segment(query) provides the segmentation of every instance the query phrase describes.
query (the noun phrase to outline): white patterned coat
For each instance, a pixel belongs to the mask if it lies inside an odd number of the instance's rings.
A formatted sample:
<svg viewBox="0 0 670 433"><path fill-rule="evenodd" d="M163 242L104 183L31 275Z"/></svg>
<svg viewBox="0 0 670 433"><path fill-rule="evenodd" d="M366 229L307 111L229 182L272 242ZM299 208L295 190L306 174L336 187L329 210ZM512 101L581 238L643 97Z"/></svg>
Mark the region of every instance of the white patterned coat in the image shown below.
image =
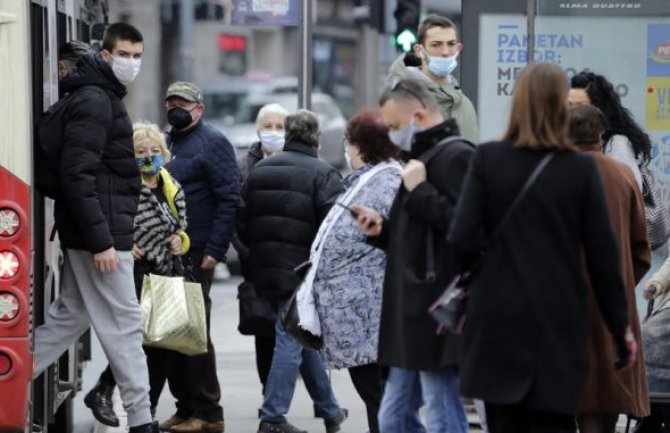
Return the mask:
<svg viewBox="0 0 670 433"><path fill-rule="evenodd" d="M346 211L341 215L325 239L313 286L315 301L321 324L324 345L322 352L327 368L347 368L376 362L377 356L383 282L386 263L385 252L366 243L366 237ZM374 209L387 218L401 181L400 169L389 167L378 172L356 194L351 202ZM345 180L345 187L349 188L373 166L367 165L352 172Z"/></svg>

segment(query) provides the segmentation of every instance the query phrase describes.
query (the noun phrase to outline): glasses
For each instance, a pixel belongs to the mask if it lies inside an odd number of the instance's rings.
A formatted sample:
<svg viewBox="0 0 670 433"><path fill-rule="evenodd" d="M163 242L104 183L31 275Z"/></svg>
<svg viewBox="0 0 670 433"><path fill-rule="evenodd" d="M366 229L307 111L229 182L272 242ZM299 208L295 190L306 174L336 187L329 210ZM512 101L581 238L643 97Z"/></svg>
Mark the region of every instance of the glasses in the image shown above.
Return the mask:
<svg viewBox="0 0 670 433"><path fill-rule="evenodd" d="M423 108L426 109L426 105L423 100L415 91L410 88L402 81L399 80L392 84L391 88L391 92L394 93L399 90L403 91L408 94L415 98L419 102L420 102Z"/></svg>

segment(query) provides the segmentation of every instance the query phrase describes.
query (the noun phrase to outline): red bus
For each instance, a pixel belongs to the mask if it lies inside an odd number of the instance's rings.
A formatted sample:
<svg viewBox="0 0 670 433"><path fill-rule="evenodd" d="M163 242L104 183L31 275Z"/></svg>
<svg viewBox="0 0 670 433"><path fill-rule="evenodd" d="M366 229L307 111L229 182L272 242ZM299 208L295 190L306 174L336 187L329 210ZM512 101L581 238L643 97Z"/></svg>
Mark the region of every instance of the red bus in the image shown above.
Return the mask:
<svg viewBox="0 0 670 433"><path fill-rule="evenodd" d="M33 132L36 119L58 98L57 47L71 39L90 41L95 32L107 21L107 0L0 0L0 111L3 117L0 139L0 433L33 431L33 420L45 430L68 432L72 426L72 398L81 385L81 362L89 357L86 335L42 375L33 381L32 329L43 322L48 306L58 293L60 250L57 239L50 240L52 221L52 202L39 195L32 187L34 164L32 158Z"/></svg>

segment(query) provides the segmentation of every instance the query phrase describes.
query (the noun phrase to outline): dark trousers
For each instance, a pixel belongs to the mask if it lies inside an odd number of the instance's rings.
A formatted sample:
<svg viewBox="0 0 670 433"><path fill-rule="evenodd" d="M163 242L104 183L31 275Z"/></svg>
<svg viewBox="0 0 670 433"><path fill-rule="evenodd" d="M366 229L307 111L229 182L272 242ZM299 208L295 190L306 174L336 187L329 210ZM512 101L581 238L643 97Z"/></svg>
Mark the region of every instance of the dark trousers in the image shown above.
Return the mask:
<svg viewBox="0 0 670 433"><path fill-rule="evenodd" d="M562 414L529 409L518 405L502 405L485 403L486 414L487 422L490 433L576 433L576 424L574 415Z"/></svg>
<svg viewBox="0 0 670 433"><path fill-rule="evenodd" d="M262 385L263 392L264 394L265 387L272 362L275 342L275 336L274 334L270 336L263 336L255 335L255 342L256 364L259 378Z"/></svg>
<svg viewBox="0 0 670 433"><path fill-rule="evenodd" d="M214 270L202 270L201 265L205 251L192 249L182 258L185 268L190 269L196 281L201 284L205 303L208 341L208 350L206 354L190 356L175 352L171 368L175 371L168 374L168 383L171 392L177 400L176 404L177 408L176 416L185 419L192 417L211 422L223 420L223 409L219 404L221 393L217 373L215 354L210 335L210 325L211 299L209 295L214 274Z"/></svg>
<svg viewBox="0 0 670 433"><path fill-rule="evenodd" d="M369 430L370 433L379 433L378 414L383 391L381 377L381 369L378 364L374 363L360 366L350 367L348 370L354 386L357 392L366 406Z"/></svg>

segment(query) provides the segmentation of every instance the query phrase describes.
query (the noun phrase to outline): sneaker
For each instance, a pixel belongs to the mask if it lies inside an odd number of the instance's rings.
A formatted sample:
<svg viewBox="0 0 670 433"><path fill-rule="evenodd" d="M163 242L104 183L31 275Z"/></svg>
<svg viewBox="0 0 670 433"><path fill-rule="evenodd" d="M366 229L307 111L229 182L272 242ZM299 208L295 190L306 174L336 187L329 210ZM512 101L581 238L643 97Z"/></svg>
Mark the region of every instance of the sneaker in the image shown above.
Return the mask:
<svg viewBox="0 0 670 433"><path fill-rule="evenodd" d="M273 423L262 421L259 426L258 433L308 433L307 431L301 430L289 423Z"/></svg>
<svg viewBox="0 0 670 433"><path fill-rule="evenodd" d="M348 416L348 411L341 410L340 415L335 418L336 419L330 420L325 420L324 422L326 429L326 433L338 433L341 429L341 425Z"/></svg>

